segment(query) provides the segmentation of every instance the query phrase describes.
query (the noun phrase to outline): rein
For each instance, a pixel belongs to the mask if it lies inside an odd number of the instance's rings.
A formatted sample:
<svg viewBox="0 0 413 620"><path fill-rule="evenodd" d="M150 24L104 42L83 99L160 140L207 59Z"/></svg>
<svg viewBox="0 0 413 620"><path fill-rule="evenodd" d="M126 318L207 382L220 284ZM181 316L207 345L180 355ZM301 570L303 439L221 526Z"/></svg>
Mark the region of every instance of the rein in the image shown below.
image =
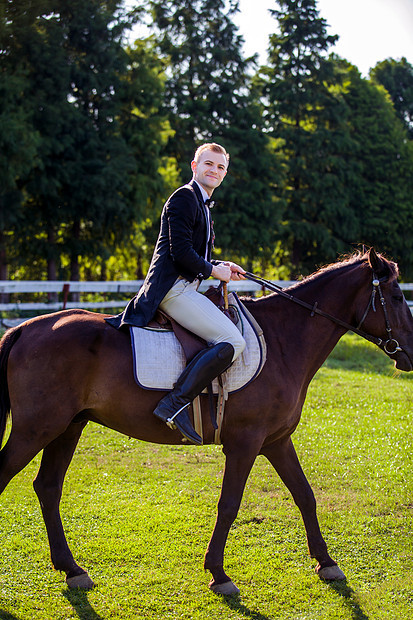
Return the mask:
<svg viewBox="0 0 413 620"><path fill-rule="evenodd" d="M246 278L311 311L311 318L316 314L328 319L349 331L351 331L382 348L388 355L392 355L402 350L397 341L393 339L387 311L386 302L383 296L380 285L380 281L373 272L372 291L369 302L361 320L357 327L353 326L346 322L318 308L318 301L312 305L295 297L287 292L281 287L261 277L249 272L241 274ZM371 308L376 313L375 303L375 299L377 291L379 292L379 298L383 311L388 339L385 341L382 339L371 335L360 329Z"/></svg>

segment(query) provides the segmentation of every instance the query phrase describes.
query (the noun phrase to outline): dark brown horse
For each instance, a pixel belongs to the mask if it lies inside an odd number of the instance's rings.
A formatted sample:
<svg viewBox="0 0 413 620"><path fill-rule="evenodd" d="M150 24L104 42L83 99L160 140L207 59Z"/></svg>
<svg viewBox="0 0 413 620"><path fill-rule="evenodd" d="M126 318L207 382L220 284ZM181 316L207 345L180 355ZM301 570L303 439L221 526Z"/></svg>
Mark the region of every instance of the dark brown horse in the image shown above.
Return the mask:
<svg viewBox="0 0 413 620"><path fill-rule="evenodd" d="M32 319L6 333L0 344L0 433L4 435L7 413L11 408L12 426L10 437L0 453L0 493L19 471L42 449L43 456L34 487L40 501L49 541L54 568L65 572L69 587L90 587L94 584L88 575L75 561L65 539L59 509L63 481L82 431L88 421L93 421L135 438L156 443L181 444L181 436L151 414L162 393L140 389L133 379L130 337L106 324L102 315L80 310L68 310ZM309 383L345 331L346 327L275 294L244 302L263 328L268 347L268 359L259 377L242 390L230 396L221 435L226 462L216 524L205 557L205 568L212 572L211 589L226 594L239 592L223 569L224 548L230 527L237 515L246 481L257 455L266 456L290 491L303 517L310 555L318 561L316 571L323 579L344 579L344 575L329 555L317 521L315 499L297 458L290 436L298 424ZM362 321L361 328L373 337L383 339L382 347L401 370L411 371L413 362L413 319L397 282L397 266L371 250L368 254L358 254L321 270L287 290L296 298L312 305L316 301L320 309L355 327ZM205 443L212 443L214 432L210 422L207 404L203 403Z"/></svg>

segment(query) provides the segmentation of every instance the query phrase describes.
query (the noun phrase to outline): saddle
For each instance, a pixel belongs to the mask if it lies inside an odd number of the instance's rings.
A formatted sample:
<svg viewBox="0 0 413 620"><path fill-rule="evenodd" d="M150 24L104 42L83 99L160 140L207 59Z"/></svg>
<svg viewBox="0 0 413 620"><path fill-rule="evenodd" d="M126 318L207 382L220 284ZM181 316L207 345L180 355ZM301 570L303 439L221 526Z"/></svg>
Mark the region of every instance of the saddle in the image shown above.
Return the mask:
<svg viewBox="0 0 413 620"><path fill-rule="evenodd" d="M198 352L208 346L204 340L184 328L164 313L159 311L147 327L130 327L135 380L141 388L162 391L171 390L187 364ZM212 425L215 429L214 443L219 444L225 404L230 394L243 388L256 378L261 371L266 361L266 344L262 329L249 311L233 292L228 295L229 306L226 310L221 288L211 287L205 293L236 325L246 340L246 348L225 373L213 381L206 391L209 395L209 407ZM203 436L200 400L198 396L192 403L195 429L201 437ZM216 413L214 403L215 394L217 398Z"/></svg>
<svg viewBox="0 0 413 620"><path fill-rule="evenodd" d="M176 337L182 346L187 363L188 363L203 349L207 347L206 341L197 335L191 332L178 323L171 317L159 309L155 313L154 318L148 323L147 328L154 330L158 329L163 330L173 331ZM225 308L225 303L222 288L222 283L218 287L210 286L204 294L209 299L236 325L239 320L238 313L234 307Z"/></svg>

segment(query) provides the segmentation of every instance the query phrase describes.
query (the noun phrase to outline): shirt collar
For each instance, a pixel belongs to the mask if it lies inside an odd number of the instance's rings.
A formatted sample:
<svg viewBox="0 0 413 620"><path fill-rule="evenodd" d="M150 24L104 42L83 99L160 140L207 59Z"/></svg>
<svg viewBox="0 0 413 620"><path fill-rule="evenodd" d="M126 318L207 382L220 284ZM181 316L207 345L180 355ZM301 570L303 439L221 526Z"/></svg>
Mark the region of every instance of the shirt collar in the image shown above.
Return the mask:
<svg viewBox="0 0 413 620"><path fill-rule="evenodd" d="M197 185L199 188L201 192L204 203L205 203L206 200L210 198L208 194L204 188L195 180L194 180Z"/></svg>

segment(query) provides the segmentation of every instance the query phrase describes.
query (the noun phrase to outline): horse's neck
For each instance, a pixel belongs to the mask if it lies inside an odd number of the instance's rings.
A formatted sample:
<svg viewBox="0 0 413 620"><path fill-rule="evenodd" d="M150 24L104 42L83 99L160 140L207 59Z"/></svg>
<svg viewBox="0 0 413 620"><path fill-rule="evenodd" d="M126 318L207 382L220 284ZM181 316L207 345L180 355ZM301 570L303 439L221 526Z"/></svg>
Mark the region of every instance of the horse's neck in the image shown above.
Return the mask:
<svg viewBox="0 0 413 620"><path fill-rule="evenodd" d="M312 315L311 310L302 307L293 301L285 299L276 294L257 301L251 308L263 330L267 341L269 356L282 356L283 363L290 366L295 372L299 372L300 368L311 378L332 351L345 330L334 321L321 317L316 314ZM358 287L354 285L344 287L340 282L339 274L335 274L330 278L326 277L305 282L292 288L288 291L291 295L312 305L316 302L318 308L347 323L354 324L354 316L355 298Z"/></svg>

